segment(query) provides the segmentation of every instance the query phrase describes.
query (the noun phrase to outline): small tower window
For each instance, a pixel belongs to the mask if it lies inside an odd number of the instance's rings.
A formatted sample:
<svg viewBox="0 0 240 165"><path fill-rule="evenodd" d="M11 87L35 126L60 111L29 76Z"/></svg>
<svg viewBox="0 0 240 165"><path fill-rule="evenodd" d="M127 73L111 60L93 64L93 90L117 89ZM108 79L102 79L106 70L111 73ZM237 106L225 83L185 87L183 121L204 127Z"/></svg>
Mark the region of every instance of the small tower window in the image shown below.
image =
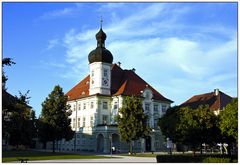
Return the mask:
<svg viewBox="0 0 240 165"><path fill-rule="evenodd" d="M94 77L94 72L93 70L91 76Z"/></svg>
<svg viewBox="0 0 240 165"><path fill-rule="evenodd" d="M104 77L108 77L108 70L106 69L104 69Z"/></svg>

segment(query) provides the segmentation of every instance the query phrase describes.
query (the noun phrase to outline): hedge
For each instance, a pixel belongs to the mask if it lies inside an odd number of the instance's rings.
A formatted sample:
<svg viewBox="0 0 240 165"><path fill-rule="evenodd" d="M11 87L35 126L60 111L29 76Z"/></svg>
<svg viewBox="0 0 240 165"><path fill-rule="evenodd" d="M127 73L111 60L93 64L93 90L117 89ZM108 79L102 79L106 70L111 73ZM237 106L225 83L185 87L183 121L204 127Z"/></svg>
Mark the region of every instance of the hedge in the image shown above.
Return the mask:
<svg viewBox="0 0 240 165"><path fill-rule="evenodd" d="M158 163L232 163L232 162L236 163L238 162L237 157L229 157L226 155L196 155L194 158L192 154L182 154L180 155L157 155L156 158Z"/></svg>

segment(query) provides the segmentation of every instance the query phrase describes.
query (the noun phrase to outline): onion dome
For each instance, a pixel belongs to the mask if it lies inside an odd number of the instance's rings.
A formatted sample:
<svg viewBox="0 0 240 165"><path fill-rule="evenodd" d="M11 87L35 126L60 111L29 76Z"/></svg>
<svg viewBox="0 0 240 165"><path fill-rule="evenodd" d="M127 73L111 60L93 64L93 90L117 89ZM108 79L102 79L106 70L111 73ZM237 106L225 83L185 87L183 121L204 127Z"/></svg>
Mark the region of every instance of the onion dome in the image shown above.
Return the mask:
<svg viewBox="0 0 240 165"><path fill-rule="evenodd" d="M105 48L105 41L107 37L107 36L102 29L102 26L99 31L96 35L97 44L97 48L96 49L91 51L89 54L88 59L90 64L94 62L99 62L112 63L113 61L113 57L110 51Z"/></svg>

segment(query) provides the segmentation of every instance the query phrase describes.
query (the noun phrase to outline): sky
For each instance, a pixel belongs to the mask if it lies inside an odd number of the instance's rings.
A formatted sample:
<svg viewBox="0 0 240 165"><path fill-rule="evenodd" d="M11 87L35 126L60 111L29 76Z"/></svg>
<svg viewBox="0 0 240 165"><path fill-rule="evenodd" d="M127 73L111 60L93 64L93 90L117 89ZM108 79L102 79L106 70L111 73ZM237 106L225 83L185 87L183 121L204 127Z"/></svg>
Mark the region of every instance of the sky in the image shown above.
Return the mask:
<svg viewBox="0 0 240 165"><path fill-rule="evenodd" d="M157 90L164 96L174 101L173 105L179 105L194 95L211 92L217 88L221 91L233 97L237 97L237 3L172 3L135 3L86 3L58 3L2 2L2 57L10 57L17 63L10 67L4 67L8 80L6 85L7 91L13 95L19 95L19 91L25 93L29 90L30 104L36 112L37 117L41 112L41 104L56 85L60 85L65 93L89 74L88 57L89 52L96 48L96 42L95 35L98 31L100 26L100 17L103 17L103 29L107 36L105 43L106 47L113 55L113 63L121 62L122 69L136 69L136 73Z"/></svg>

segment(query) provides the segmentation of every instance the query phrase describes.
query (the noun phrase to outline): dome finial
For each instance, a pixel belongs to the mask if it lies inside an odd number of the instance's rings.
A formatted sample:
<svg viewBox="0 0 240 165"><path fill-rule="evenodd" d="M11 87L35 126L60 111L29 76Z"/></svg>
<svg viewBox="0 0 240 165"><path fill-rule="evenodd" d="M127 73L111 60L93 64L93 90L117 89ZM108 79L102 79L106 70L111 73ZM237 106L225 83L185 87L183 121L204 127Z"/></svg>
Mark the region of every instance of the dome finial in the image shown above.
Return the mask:
<svg viewBox="0 0 240 165"><path fill-rule="evenodd" d="M100 27L102 30L102 24L103 20L102 19L102 15L100 18Z"/></svg>

